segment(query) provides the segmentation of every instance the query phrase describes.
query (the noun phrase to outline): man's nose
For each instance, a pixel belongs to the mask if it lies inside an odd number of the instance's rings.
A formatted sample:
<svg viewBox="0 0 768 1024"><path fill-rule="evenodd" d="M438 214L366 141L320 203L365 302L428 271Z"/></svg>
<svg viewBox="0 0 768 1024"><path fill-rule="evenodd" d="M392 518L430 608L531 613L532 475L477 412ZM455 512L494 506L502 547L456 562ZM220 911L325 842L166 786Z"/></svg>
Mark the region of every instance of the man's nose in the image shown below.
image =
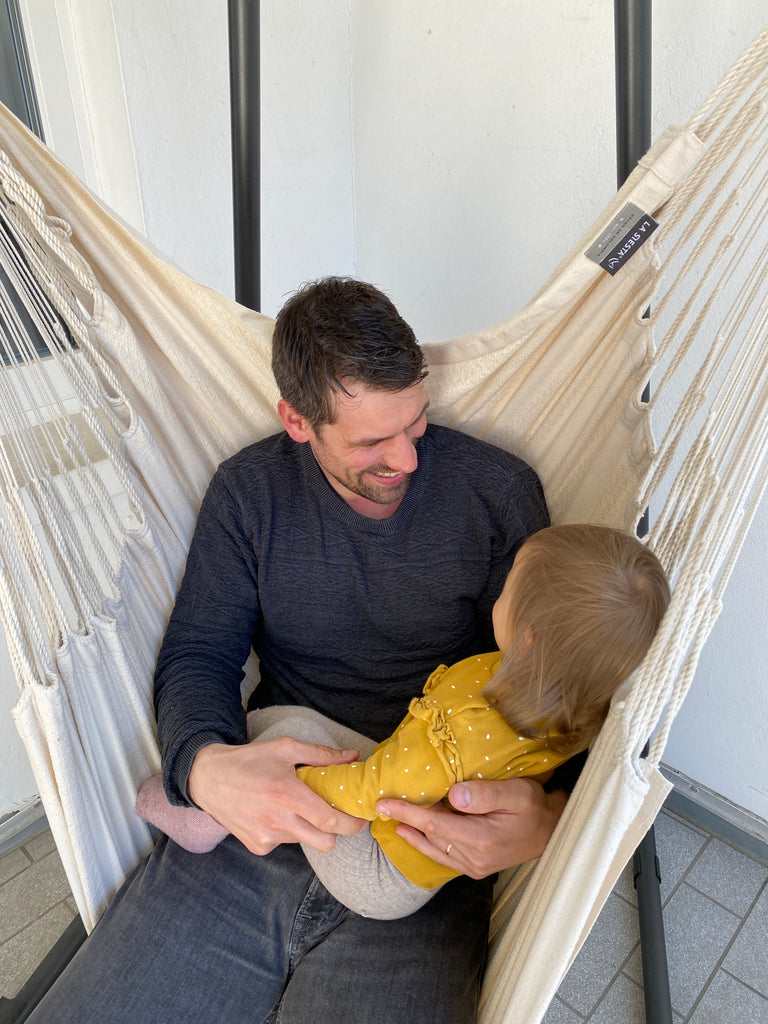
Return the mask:
<svg viewBox="0 0 768 1024"><path fill-rule="evenodd" d="M404 433L390 439L384 455L387 466L392 470L399 472L412 473L417 468L418 460L415 446L412 439Z"/></svg>

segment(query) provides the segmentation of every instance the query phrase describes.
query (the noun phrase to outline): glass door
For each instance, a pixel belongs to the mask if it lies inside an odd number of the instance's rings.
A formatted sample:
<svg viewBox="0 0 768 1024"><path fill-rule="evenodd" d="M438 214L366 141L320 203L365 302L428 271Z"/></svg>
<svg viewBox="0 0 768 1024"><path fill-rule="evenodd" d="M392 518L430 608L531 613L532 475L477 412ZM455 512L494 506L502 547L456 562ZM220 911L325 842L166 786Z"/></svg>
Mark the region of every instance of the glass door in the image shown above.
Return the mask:
<svg viewBox="0 0 768 1024"><path fill-rule="evenodd" d="M41 125L40 116L30 69L27 49L17 0L0 0L0 100L40 138L44 138Z"/></svg>

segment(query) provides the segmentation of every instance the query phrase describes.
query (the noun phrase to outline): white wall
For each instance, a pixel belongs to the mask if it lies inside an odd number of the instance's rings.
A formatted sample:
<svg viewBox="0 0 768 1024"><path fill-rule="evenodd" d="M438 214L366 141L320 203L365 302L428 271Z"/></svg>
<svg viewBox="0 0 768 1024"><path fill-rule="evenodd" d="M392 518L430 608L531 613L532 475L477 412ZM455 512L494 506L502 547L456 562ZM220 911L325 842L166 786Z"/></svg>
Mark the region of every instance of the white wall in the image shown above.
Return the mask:
<svg viewBox="0 0 768 1024"><path fill-rule="evenodd" d="M295 0L261 0L262 275L262 311L274 316L290 293L304 281L332 274L348 275L354 272L354 164L352 137L348 2L344 0L323 0L322 4Z"/></svg>
<svg viewBox="0 0 768 1024"><path fill-rule="evenodd" d="M768 501L763 501L725 596L724 608L703 653L692 689L673 727L664 760L670 767L768 821L768 795L761 723L768 719L768 689L764 683L768 658ZM680 5L660 3L655 17L654 36L655 57L654 122L659 130L664 123L683 122L747 44L768 22L765 4L751 0L698 0ZM680 18L680 6L686 8L686 19Z"/></svg>
<svg viewBox="0 0 768 1024"><path fill-rule="evenodd" d="M219 0L204 0L191 6L186 0L113 0L112 4L141 193L147 236L194 278L230 295L234 294L227 5ZM350 273L353 259L352 168L347 5L339 0L317 5L267 0L261 4L262 68L261 128L262 148L262 310L274 315L288 292L304 279L330 273Z"/></svg>
<svg viewBox="0 0 768 1024"><path fill-rule="evenodd" d="M523 306L615 191L612 5L601 0L488 0L471 6L463 0L336 0L320 5L294 0L262 0L263 249L264 310L274 314L286 293L306 278L353 271L388 290L424 341L452 337L503 318ZM231 294L226 5L209 0L113 0L114 36L122 70L124 116L134 143L138 187L146 230L151 240L193 276ZM726 610L706 651L692 692L674 727L666 759L671 766L762 817L768 819L768 794L758 781L762 759L757 732L745 725L765 718L768 707L761 676L768 652L764 557L768 531L768 508L763 509L726 599ZM685 119L760 27L766 13L760 0L684 0L656 4L654 14L654 130ZM84 0L69 0L77 15Z"/></svg>
<svg viewBox="0 0 768 1024"><path fill-rule="evenodd" d="M110 0L19 0L45 136L49 146L99 196L139 230L144 229L143 210L139 190L136 165L125 103L121 66Z"/></svg>
<svg viewBox="0 0 768 1024"><path fill-rule="evenodd" d="M423 341L443 340L495 322L515 312L529 298L615 192L612 5L602 2L488 2L470 5L460 0L391 0L386 4L356 4L353 8L353 62L358 273L389 289Z"/></svg>
<svg viewBox="0 0 768 1024"><path fill-rule="evenodd" d="M210 0L196 0L194 5L178 0L117 0L111 3L130 134L134 152L146 235L156 246L175 260L189 275L227 293L232 293L231 197L229 144L226 5Z"/></svg>
<svg viewBox="0 0 768 1024"><path fill-rule="evenodd" d="M104 201L191 276L230 296L234 292L227 5L215 0L75 0L20 0L48 144ZM353 170L350 105L349 20L346 0L310 5L297 0L263 0L261 7L262 63L262 309L274 315L288 292L304 279L331 273L350 273L353 268Z"/></svg>

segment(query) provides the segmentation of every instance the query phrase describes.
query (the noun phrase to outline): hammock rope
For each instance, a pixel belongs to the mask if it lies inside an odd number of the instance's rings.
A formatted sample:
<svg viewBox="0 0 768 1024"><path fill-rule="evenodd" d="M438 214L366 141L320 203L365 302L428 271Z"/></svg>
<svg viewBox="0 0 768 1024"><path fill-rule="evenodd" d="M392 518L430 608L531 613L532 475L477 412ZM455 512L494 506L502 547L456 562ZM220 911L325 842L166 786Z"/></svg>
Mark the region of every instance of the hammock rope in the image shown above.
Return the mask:
<svg viewBox="0 0 768 1024"><path fill-rule="evenodd" d="M480 1015L481 1024L537 1024L631 854L671 788L658 769L675 716L687 693L745 537L768 482L768 299L764 293L768 256L763 227L768 206L768 31L754 42L686 126L663 134L600 218L521 313L499 324L427 349L432 417L516 451L539 470L555 521L602 521L631 531L650 504L654 524L647 539L672 575L672 606L646 659L617 697L552 841L540 861L508 874L499 887ZM218 462L245 444L278 429L269 355L271 321L191 282L118 222L5 111L0 109L0 320L6 340L0 375L0 609L21 693L15 714L81 914L89 929L123 876L151 843L147 828L132 813L134 791L158 766L150 693L153 664L175 593L202 492ZM653 216L660 226L613 277L584 254L613 228L628 203ZM651 380L653 398L640 398Z"/></svg>

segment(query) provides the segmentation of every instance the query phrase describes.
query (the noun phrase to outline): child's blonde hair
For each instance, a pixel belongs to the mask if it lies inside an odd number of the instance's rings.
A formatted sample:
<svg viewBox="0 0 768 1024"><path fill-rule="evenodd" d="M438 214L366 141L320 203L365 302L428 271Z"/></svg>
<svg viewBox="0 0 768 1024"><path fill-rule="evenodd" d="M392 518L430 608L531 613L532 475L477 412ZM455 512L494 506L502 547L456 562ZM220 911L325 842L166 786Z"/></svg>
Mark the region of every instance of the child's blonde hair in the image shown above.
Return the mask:
<svg viewBox="0 0 768 1024"><path fill-rule="evenodd" d="M510 583L511 642L496 673L482 692L511 725L523 735L537 736L554 730L564 736L553 743L560 749L584 749L598 732L606 716L613 693L643 660L671 598L667 578L657 557L635 537L607 527L585 524L573 524L547 528L531 536L517 554L515 565L519 567Z"/></svg>

